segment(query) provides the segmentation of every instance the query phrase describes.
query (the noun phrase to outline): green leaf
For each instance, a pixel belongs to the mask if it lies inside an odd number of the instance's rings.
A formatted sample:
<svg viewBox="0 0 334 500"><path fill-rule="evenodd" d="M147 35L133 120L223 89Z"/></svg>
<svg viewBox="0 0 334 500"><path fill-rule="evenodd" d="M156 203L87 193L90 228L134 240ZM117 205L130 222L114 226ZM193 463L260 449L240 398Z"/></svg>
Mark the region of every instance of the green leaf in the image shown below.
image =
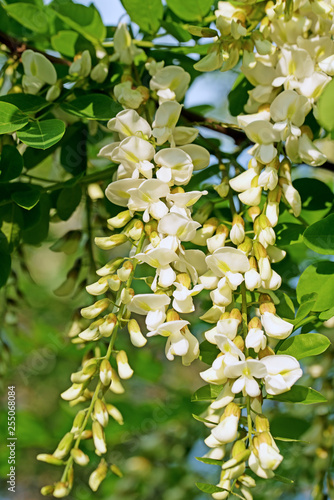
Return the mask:
<svg viewBox="0 0 334 500"><path fill-rule="evenodd" d="M285 484L294 484L294 481L290 479L275 473L274 479L276 479L276 480Z"/></svg>
<svg viewBox="0 0 334 500"><path fill-rule="evenodd" d="M302 243L303 239L302 235L303 235L305 229L304 225L292 223L284 222L276 226L277 245L280 247L289 246L293 244Z"/></svg>
<svg viewBox="0 0 334 500"><path fill-rule="evenodd" d="M67 128L66 133L62 141L61 147L60 162L65 170L75 176L79 175L87 169L87 144L88 130L86 125L80 122L78 122Z"/></svg>
<svg viewBox="0 0 334 500"><path fill-rule="evenodd" d="M38 202L40 198L41 193L39 189L28 184L22 184L19 190L12 193L12 200L19 206L27 210L31 210Z"/></svg>
<svg viewBox="0 0 334 500"><path fill-rule="evenodd" d="M45 99L39 96L31 94L18 93L16 94L11 94L0 96L0 102L6 102L11 104L15 106L25 113L35 113L39 111L45 107L49 104Z"/></svg>
<svg viewBox="0 0 334 500"><path fill-rule="evenodd" d="M20 111L17 107L12 104L5 102L0 102L0 134L12 133L24 127L28 122L28 117Z"/></svg>
<svg viewBox="0 0 334 500"><path fill-rule="evenodd" d="M203 27L189 25L186 29L191 34L195 36L212 38L213 37L218 36L218 32L214 29Z"/></svg>
<svg viewBox="0 0 334 500"><path fill-rule="evenodd" d="M223 388L223 385L207 385L200 387L192 396L192 400L193 402L202 401L210 401L216 399L219 394Z"/></svg>
<svg viewBox="0 0 334 500"><path fill-rule="evenodd" d="M108 120L115 116L122 108L119 104L109 97L103 94L87 94L72 101L64 103L61 105L64 110L71 114L81 117L94 120Z"/></svg>
<svg viewBox="0 0 334 500"><path fill-rule="evenodd" d="M235 81L231 91L230 91L228 96L229 108L230 113L232 116L236 116L244 112L244 107L248 100L249 96L248 91L252 89L253 87L243 74L240 73Z"/></svg>
<svg viewBox="0 0 334 500"><path fill-rule="evenodd" d="M47 7L45 6L42 8L39 7L30 3L18 2L13 4L5 5L4 7L9 15L18 22L25 27L36 33L44 34L48 33L49 29L49 17L46 12Z"/></svg>
<svg viewBox="0 0 334 500"><path fill-rule="evenodd" d="M205 493L211 493L209 494L220 492L228 492L229 490L221 488L217 486L211 484L205 483L201 483L197 482L196 484L197 488ZM231 494L231 496L234 496L242 500L245 500L245 498L234 491Z"/></svg>
<svg viewBox="0 0 334 500"><path fill-rule="evenodd" d="M294 357L298 360L310 356L314 356L319 354L325 351L329 347L331 343L327 337L321 334L313 333L307 334L300 334L289 338L285 340L280 346L276 353L279 354L290 355Z"/></svg>
<svg viewBox="0 0 334 500"><path fill-rule="evenodd" d="M76 184L76 185L62 189L57 199L57 212L59 216L62 220L68 220L78 206L81 200L82 194L82 190L80 185Z"/></svg>
<svg viewBox="0 0 334 500"><path fill-rule="evenodd" d="M294 439L298 440L310 427L310 423L306 420L289 414L277 414L270 422L270 430L273 436L279 436L278 440L289 440Z"/></svg>
<svg viewBox="0 0 334 500"><path fill-rule="evenodd" d="M334 262L328 261L321 261L307 267L300 277L296 290L298 302L301 304L304 296L314 293L318 295L317 299L312 309L317 312L324 311L332 307L334 300Z"/></svg>
<svg viewBox="0 0 334 500"><path fill-rule="evenodd" d="M186 42L192 39L192 38L189 32L184 29L181 25L175 22L169 21L161 21L161 25L166 31L180 42Z"/></svg>
<svg viewBox="0 0 334 500"><path fill-rule="evenodd" d="M302 320L308 316L311 311L313 311L314 306L318 297L318 294L314 293L312 293L312 294L304 296L302 302L297 311L296 317L294 322L295 328L298 328Z"/></svg>
<svg viewBox="0 0 334 500"><path fill-rule="evenodd" d="M334 128L334 115L332 111L334 107L334 81L332 80L326 87L322 93L318 101L317 107L318 119L319 123L328 131L332 131Z"/></svg>
<svg viewBox="0 0 334 500"><path fill-rule="evenodd" d="M61 139L64 134L65 130L65 125L63 121L58 119L48 119L50 120L37 121L30 124L24 129L17 133L19 139L24 143L34 148L44 150L49 148L55 144Z"/></svg>
<svg viewBox="0 0 334 500"><path fill-rule="evenodd" d="M132 21L136 23L144 31L150 33L156 33L160 27L160 22L163 16L163 6L161 0L146 0L144 7L142 0L122 0L123 5L130 17Z"/></svg>
<svg viewBox="0 0 334 500"><path fill-rule="evenodd" d="M322 254L330 255L334 253L334 213L325 218L316 222L307 228L303 236L305 244L311 249L316 252Z"/></svg>
<svg viewBox="0 0 334 500"><path fill-rule="evenodd" d="M279 316L285 318L289 320L293 320L295 317L295 308L293 302L289 296L285 293L278 291L277 294L279 298L280 302L277 307L277 312Z"/></svg>
<svg viewBox="0 0 334 500"><path fill-rule="evenodd" d="M74 57L77 51L75 49L77 41L79 37L79 33L69 30L61 30L56 34L51 37L51 44L53 49L57 51L63 55L69 57Z"/></svg>
<svg viewBox="0 0 334 500"><path fill-rule="evenodd" d="M313 178L301 178L293 182L294 186L300 194L302 202L302 210L301 215L308 224L312 224L317 221L325 217L333 206L334 196L332 191L325 183Z"/></svg>
<svg viewBox="0 0 334 500"><path fill-rule="evenodd" d="M219 353L219 350L218 350L216 345L211 343L206 340L200 343L200 360L206 363L206 364L211 365L216 358Z"/></svg>
<svg viewBox="0 0 334 500"><path fill-rule="evenodd" d="M50 200L48 194L42 194L39 202L33 210L38 209L38 216L37 221L33 225L27 228L26 225L22 232L22 237L25 243L32 245L38 245L47 238L49 229L49 222Z"/></svg>
<svg viewBox="0 0 334 500"><path fill-rule="evenodd" d="M79 33L95 45L97 41L103 41L106 36L106 29L98 11L94 5L86 6L69 2L62 2L53 2L51 5L54 13L69 27Z"/></svg>
<svg viewBox="0 0 334 500"><path fill-rule="evenodd" d="M216 465L221 466L224 464L224 460L210 459L211 458L201 457L195 457L196 459L197 460L203 463L210 465Z"/></svg>
<svg viewBox="0 0 334 500"><path fill-rule="evenodd" d="M21 155L15 146L3 145L0 161L0 183L7 182L14 179L19 176L23 168L23 159Z"/></svg>
<svg viewBox="0 0 334 500"><path fill-rule="evenodd" d="M175 14L181 19L187 21L201 21L204 16L208 13L212 4L212 0L167 0L167 4L174 14Z"/></svg>
<svg viewBox="0 0 334 500"><path fill-rule="evenodd" d="M288 392L274 396L268 395L267 398L273 400L283 402L288 402L304 404L304 405L313 404L323 403L327 401L325 397L317 391L311 388L298 385L294 385Z"/></svg>
<svg viewBox="0 0 334 500"><path fill-rule="evenodd" d="M333 307L326 311L320 313L319 318L322 321L326 321L334 316L334 305Z"/></svg>
<svg viewBox="0 0 334 500"><path fill-rule="evenodd" d="M4 286L5 285L10 274L11 268L11 256L7 253L0 251L0 260L1 264L0 269L0 287Z"/></svg>

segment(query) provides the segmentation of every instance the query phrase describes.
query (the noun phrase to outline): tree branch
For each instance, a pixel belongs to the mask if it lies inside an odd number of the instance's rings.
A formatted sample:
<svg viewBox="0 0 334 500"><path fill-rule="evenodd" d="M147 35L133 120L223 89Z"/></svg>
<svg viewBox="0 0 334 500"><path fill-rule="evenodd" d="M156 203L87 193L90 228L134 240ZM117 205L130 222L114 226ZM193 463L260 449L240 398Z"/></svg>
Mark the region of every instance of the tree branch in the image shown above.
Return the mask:
<svg viewBox="0 0 334 500"><path fill-rule="evenodd" d="M181 115L194 125L198 125L221 133L230 137L234 139L235 143L238 145L245 141L245 134L238 126L231 124L227 125L219 122L211 118L205 117L192 111L183 108Z"/></svg>
<svg viewBox="0 0 334 500"><path fill-rule="evenodd" d="M11 55L15 57L20 58L23 52L29 49L42 54L51 62L55 64L60 64L64 65L69 66L71 65L71 61L61 58L56 57L28 45L24 42L16 39L5 33L0 31L0 44L4 44L9 50Z"/></svg>

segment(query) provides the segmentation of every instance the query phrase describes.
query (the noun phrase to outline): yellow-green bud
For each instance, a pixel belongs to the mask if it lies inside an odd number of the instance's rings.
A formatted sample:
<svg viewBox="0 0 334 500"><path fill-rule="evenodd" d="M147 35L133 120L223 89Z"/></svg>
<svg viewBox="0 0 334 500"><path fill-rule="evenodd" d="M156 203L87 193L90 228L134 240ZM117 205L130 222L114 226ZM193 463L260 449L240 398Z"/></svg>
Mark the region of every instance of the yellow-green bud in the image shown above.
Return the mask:
<svg viewBox="0 0 334 500"><path fill-rule="evenodd" d="M55 485L53 493L53 496L57 498L62 498L68 495L70 491L69 487L68 487L67 483L61 482L59 482L55 484Z"/></svg>
<svg viewBox="0 0 334 500"><path fill-rule="evenodd" d="M93 304L92 305L82 309L81 310L80 312L83 317L87 319L92 319L96 317L102 312L108 308L110 304L110 300L106 298L98 301Z"/></svg>
<svg viewBox="0 0 334 500"><path fill-rule="evenodd" d="M89 462L89 458L82 450L75 448L74 447L71 451L71 455L75 463L76 463L79 465L84 466L88 464Z"/></svg>
<svg viewBox="0 0 334 500"><path fill-rule="evenodd" d="M93 491L97 491L100 485L107 475L108 467L105 460L103 458L95 471L94 469L89 478L89 485L92 490Z"/></svg>
<svg viewBox="0 0 334 500"><path fill-rule="evenodd" d="M107 359L103 359L100 366L100 371L99 376L101 381L104 386L109 386L111 383L112 372L112 368L109 361Z"/></svg>
<svg viewBox="0 0 334 500"><path fill-rule="evenodd" d="M106 427L108 423L109 419L109 417L107 409L105 404L102 400L98 399L97 399L94 406L94 418L104 427Z"/></svg>
<svg viewBox="0 0 334 500"><path fill-rule="evenodd" d="M70 432L69 432L65 434L65 435L59 443L53 455L55 457L58 459L63 459L69 452L72 446L73 441L74 439L74 435Z"/></svg>
<svg viewBox="0 0 334 500"><path fill-rule="evenodd" d="M110 260L107 264L95 272L100 276L106 276L110 274L112 274L117 270L124 260L124 258L117 258Z"/></svg>
<svg viewBox="0 0 334 500"><path fill-rule="evenodd" d="M103 454L107 452L107 451L104 432L102 425L98 421L94 421L92 425L92 426L93 439L96 450L100 453L98 454Z"/></svg>
<svg viewBox="0 0 334 500"><path fill-rule="evenodd" d="M147 342L147 340L143 335L141 331L140 327L138 323L135 319L130 319L127 326L130 337L131 343L136 347L143 347Z"/></svg>
<svg viewBox="0 0 334 500"><path fill-rule="evenodd" d="M36 456L37 460L41 461L54 465L63 465L64 463L62 459L57 458L53 455L49 454L40 454Z"/></svg>
<svg viewBox="0 0 334 500"><path fill-rule="evenodd" d="M114 248L124 243L128 240L128 237L124 234L116 234L109 237L96 237L94 241L97 246L103 250L109 250Z"/></svg>

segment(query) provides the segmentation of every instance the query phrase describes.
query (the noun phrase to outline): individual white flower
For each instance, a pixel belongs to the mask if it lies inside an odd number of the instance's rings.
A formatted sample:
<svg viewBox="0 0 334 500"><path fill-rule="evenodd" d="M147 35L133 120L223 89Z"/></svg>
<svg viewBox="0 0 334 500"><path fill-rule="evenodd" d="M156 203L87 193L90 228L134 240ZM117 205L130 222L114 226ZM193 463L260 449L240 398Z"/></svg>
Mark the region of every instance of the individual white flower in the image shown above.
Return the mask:
<svg viewBox="0 0 334 500"><path fill-rule="evenodd" d="M273 355L264 357L261 361L264 363L267 369L267 374L265 377L265 387L268 394L274 395L281 394L288 391L303 374L299 362L294 357L287 355Z"/></svg>
<svg viewBox="0 0 334 500"><path fill-rule="evenodd" d="M258 271L254 268L251 269L245 273L245 284L247 289L251 291L255 289L260 287L262 283L262 280L260 275Z"/></svg>
<svg viewBox="0 0 334 500"><path fill-rule="evenodd" d="M149 330L154 330L161 324L165 321L166 315L165 310L171 299L165 294L137 294L132 298L131 302L127 305L127 309L131 312L142 315L146 315L146 324Z"/></svg>
<svg viewBox="0 0 334 500"><path fill-rule="evenodd" d="M321 70L328 74L330 76L334 76L334 54L333 54L328 57L324 59L318 63Z"/></svg>
<svg viewBox="0 0 334 500"><path fill-rule="evenodd" d="M191 143L197 138L199 131L199 130L193 127L180 126L176 126L174 130L173 135L173 139L174 141L177 146L181 146L186 145Z"/></svg>
<svg viewBox="0 0 334 500"><path fill-rule="evenodd" d="M276 122L274 125L274 129L278 131L281 135L282 140L284 140L290 135L300 136L301 134L300 128L303 124L306 116L311 109L311 105L308 99L304 95L300 95L296 92L292 90L284 90L275 98L270 107L270 112L272 119Z"/></svg>
<svg viewBox="0 0 334 500"><path fill-rule="evenodd" d="M232 290L228 282L226 277L222 277L219 282L216 289L210 292L210 297L213 303L216 305L225 307L231 304L233 298L232 294Z"/></svg>
<svg viewBox="0 0 334 500"><path fill-rule="evenodd" d="M90 74L91 70L91 58L90 54L88 50L84 50L81 55L81 57L77 58L71 65L69 69L69 74L74 76L83 78L88 76Z"/></svg>
<svg viewBox="0 0 334 500"><path fill-rule="evenodd" d="M210 407L215 410L223 408L233 401L235 397L235 394L231 391L232 383L230 382L226 382L228 383L225 383L223 388L219 394L218 395L214 402L211 403Z"/></svg>
<svg viewBox="0 0 334 500"><path fill-rule="evenodd" d="M225 276L227 272L236 273L244 273L249 270L250 266L247 256L240 250L232 247L225 247L215 251L213 254L206 257L206 262L210 270L217 276Z"/></svg>
<svg viewBox="0 0 334 500"><path fill-rule="evenodd" d="M144 253L140 253L136 254L136 258L141 262L145 262L151 266L157 269L157 274L156 278L159 286L165 287L169 287L175 280L176 276L175 272L170 265L173 262L179 259L178 255L173 251L169 249L165 248L159 248L159 247L150 250ZM153 283L151 287L154 292L155 288Z"/></svg>
<svg viewBox="0 0 334 500"><path fill-rule="evenodd" d="M259 176L258 181L258 185L262 187L266 190L273 190L277 186L278 180L278 173L275 167L269 166L268 164Z"/></svg>
<svg viewBox="0 0 334 500"><path fill-rule="evenodd" d="M283 85L285 89L289 89L298 88L299 80L301 80L312 75L314 71L314 62L306 50L293 47L288 47L284 48L282 47L280 51L281 57L276 68L278 76L273 80L272 85L276 87Z"/></svg>
<svg viewBox="0 0 334 500"><path fill-rule="evenodd" d="M159 104L165 101L172 100L180 101L182 100L189 85L190 80L190 76L181 66L166 66L166 67L159 69L153 76L150 81L150 89L156 91L159 98Z"/></svg>
<svg viewBox="0 0 334 500"><path fill-rule="evenodd" d="M315 71L312 75L304 79L300 84L298 89L300 93L308 98L312 102L316 102L321 94L326 85L331 81L331 77L322 72Z"/></svg>
<svg viewBox="0 0 334 500"><path fill-rule="evenodd" d="M193 167L191 157L183 151L176 148L161 149L154 157L154 160L158 167L160 167L156 174L158 179L167 183L178 185L183 185L188 183L192 175Z"/></svg>
<svg viewBox="0 0 334 500"><path fill-rule="evenodd" d="M132 109L136 109L140 106L143 101L143 97L141 93L137 90L132 88L132 84L130 81L126 81L119 84L114 87L114 95L117 100L123 107Z"/></svg>
<svg viewBox="0 0 334 500"><path fill-rule="evenodd" d="M172 305L174 309L178 312L183 313L192 313L195 309L192 297L196 295L202 291L204 285L196 285L190 290L185 286L180 283L176 282L175 281L174 285L176 289L173 293L174 300Z"/></svg>
<svg viewBox="0 0 334 500"><path fill-rule="evenodd" d="M276 290L280 287L282 283L282 279L281 277L276 271L272 270L271 277L267 280L263 280L261 284L261 287L266 290Z"/></svg>
<svg viewBox="0 0 334 500"><path fill-rule="evenodd" d="M161 145L168 141L172 139L174 130L178 121L181 112L182 106L175 101L166 101L161 104L156 112L155 119L152 125L153 126L153 130L152 134L156 139L158 145Z"/></svg>
<svg viewBox="0 0 334 500"><path fill-rule="evenodd" d="M152 132L151 128L148 122L143 118L134 110L129 109L119 112L115 117L110 120L107 125L109 129L118 133L121 140L131 136L137 136L143 138L148 138L151 136Z"/></svg>
<svg viewBox="0 0 334 500"><path fill-rule="evenodd" d="M298 142L298 153L302 161L309 165L314 166L320 166L327 161L327 157L320 151L306 134L302 134Z"/></svg>
<svg viewBox="0 0 334 500"><path fill-rule="evenodd" d="M257 206L260 204L261 200L262 189L261 185L256 187L252 187L241 193L238 196L241 202L246 205L253 206Z"/></svg>
<svg viewBox="0 0 334 500"><path fill-rule="evenodd" d="M129 32L125 23L120 23L116 29L114 37L114 53L112 57L111 56L111 61L119 60L121 64L131 65L135 57L142 54L143 50L136 47L132 40Z"/></svg>
<svg viewBox="0 0 334 500"><path fill-rule="evenodd" d="M155 152L154 147L147 141L136 136L131 136L126 138L118 145L114 148L111 154L111 160L121 164L124 170L123 177L129 177L138 178L140 173L147 178L152 178L152 170L154 166L151 162Z"/></svg>
<svg viewBox="0 0 334 500"><path fill-rule="evenodd" d="M169 192L169 186L157 179L150 179L142 182L138 188L133 189L129 189L130 198L128 204L129 211L144 211L143 216L144 222L148 222L150 218L150 214L154 218L159 220L167 214L168 209L164 202L161 201L160 198L165 198Z"/></svg>
<svg viewBox="0 0 334 500"><path fill-rule="evenodd" d="M207 191L189 191L184 193L180 192L176 193L171 193L167 195L167 201L180 208L186 208L190 207L196 203L201 197L202 196L207 194Z"/></svg>
<svg viewBox="0 0 334 500"><path fill-rule="evenodd" d="M240 408L236 404L232 402L226 408L221 421L212 431L212 436L217 440L219 444L224 444L232 442L236 439L238 432L238 427L240 415Z"/></svg>
<svg viewBox="0 0 334 500"><path fill-rule="evenodd" d="M267 341L267 339L263 331L259 328L251 328L248 333L245 340L245 344L248 349L253 348L255 352L259 353L258 352L266 347Z"/></svg>
<svg viewBox="0 0 334 500"><path fill-rule="evenodd" d="M200 373L201 378L208 383L216 385L220 385L225 383L227 381L227 377L225 375L225 371L226 365L224 360L224 356L218 356L214 361L211 367L204 371Z"/></svg>
<svg viewBox="0 0 334 500"><path fill-rule="evenodd" d="M98 83L103 83L107 77L109 69L107 64L103 63L104 62L99 62L91 71L90 75L91 79L97 82Z"/></svg>
<svg viewBox="0 0 334 500"><path fill-rule="evenodd" d="M262 280L266 281L270 279L272 275L272 271L270 261L271 260L267 257L260 257L258 261L259 272L262 279Z"/></svg>
<svg viewBox="0 0 334 500"><path fill-rule="evenodd" d="M158 225L158 231L165 234L176 237L182 241L188 241L192 240L195 234L197 228L200 227L200 224L185 217L179 214L173 213L169 213L163 217L160 221Z"/></svg>
<svg viewBox="0 0 334 500"><path fill-rule="evenodd" d="M265 365L260 361L253 359L249 359L245 361L241 361L232 365L226 366L225 373L226 377L231 378L237 378L232 387L232 391L236 394L242 391L243 395L248 395L252 397L258 396L261 392L259 385L255 378L261 379L266 375L267 371Z"/></svg>
<svg viewBox="0 0 334 500"><path fill-rule="evenodd" d="M277 155L277 151L273 144L274 142L278 142L280 139L279 135L270 122L263 120L259 120L250 123L246 126L245 131L248 138L255 143L255 147L251 148L250 153L254 155L256 159L266 164L270 163Z"/></svg>
<svg viewBox="0 0 334 500"><path fill-rule="evenodd" d="M153 331L147 334L147 336L159 335L168 337L165 350L167 359L171 361L174 360L174 356L182 356L184 364L189 364L198 357L199 351L198 341L189 331L186 327L189 323L188 321L180 320L176 320L174 321L168 321L160 325Z"/></svg>
<svg viewBox="0 0 334 500"><path fill-rule="evenodd" d="M299 192L290 184L284 183L282 186L283 194L287 202L291 207L293 211L295 217L298 217L300 215L302 206L301 199Z"/></svg>
<svg viewBox="0 0 334 500"><path fill-rule="evenodd" d="M251 184L253 179L257 176L258 176L260 168L257 166L255 167L251 167L246 170L237 176L231 179L230 179L229 183L233 190L237 192L242 192L250 188L251 188Z"/></svg>
<svg viewBox="0 0 334 500"><path fill-rule="evenodd" d="M210 154L207 149L206 149L201 146L194 144L187 144L177 148L183 151L190 156L195 171L200 170L205 168L209 165L210 161Z"/></svg>
<svg viewBox="0 0 334 500"><path fill-rule="evenodd" d="M107 198L114 204L125 207L127 206L130 198L129 190L133 188L136 189L142 184L143 180L141 179L125 179L123 180L115 181L108 185L105 192Z"/></svg>
<svg viewBox="0 0 334 500"><path fill-rule="evenodd" d="M276 226L278 222L279 212L279 203L273 201L267 200L266 212L265 213L272 227Z"/></svg>
<svg viewBox="0 0 334 500"><path fill-rule="evenodd" d="M220 350L224 355L224 363L227 365L232 365L236 363L236 362L240 360L244 361L245 357L241 350L225 335L221 334L215 334L215 342L218 346Z"/></svg>
<svg viewBox="0 0 334 500"><path fill-rule="evenodd" d="M242 243L244 241L245 237L245 233L244 224L240 222L235 222L237 223L232 224L232 228L230 232L230 238L233 244L238 245Z"/></svg>
<svg viewBox="0 0 334 500"><path fill-rule="evenodd" d="M234 318L223 318L225 319L220 319L217 323L217 334L225 335L227 337L231 340L232 340L236 337L239 325L240 325L240 319Z"/></svg>
<svg viewBox="0 0 334 500"><path fill-rule="evenodd" d="M284 339L288 337L292 332L293 328L293 324L289 323L278 316L270 312L266 311L261 315L261 322L267 335L272 338L280 339Z"/></svg>
<svg viewBox="0 0 334 500"><path fill-rule="evenodd" d="M276 240L276 235L273 229L273 228L268 226L263 229L261 229L258 235L258 238L260 242L264 247L265 248L270 245L274 245Z"/></svg>
<svg viewBox="0 0 334 500"><path fill-rule="evenodd" d="M24 91L33 94L37 94L42 87L46 84L55 85L57 80L57 73L52 63L42 54L29 49L22 52L22 62L24 70L24 74L22 82Z"/></svg>

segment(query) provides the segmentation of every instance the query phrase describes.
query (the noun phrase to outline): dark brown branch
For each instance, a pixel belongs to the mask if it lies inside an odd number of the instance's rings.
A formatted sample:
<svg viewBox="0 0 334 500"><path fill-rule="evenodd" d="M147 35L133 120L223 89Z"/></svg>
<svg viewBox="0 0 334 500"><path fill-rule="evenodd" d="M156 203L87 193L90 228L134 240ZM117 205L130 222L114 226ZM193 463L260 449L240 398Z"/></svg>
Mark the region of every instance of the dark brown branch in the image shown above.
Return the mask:
<svg viewBox="0 0 334 500"><path fill-rule="evenodd" d="M232 124L227 126L220 123L214 119L205 117L187 109L182 109L182 116L192 123L192 125L198 125L216 131L233 138L236 144L239 145L244 142L246 137L244 132L236 126Z"/></svg>
<svg viewBox="0 0 334 500"><path fill-rule="evenodd" d="M0 31L0 44L4 44L9 50L12 57L20 58L22 54L25 50L29 49L42 54L51 62L55 64L60 64L64 65L69 66L71 65L71 61L61 58L56 57L28 45L24 42L18 40L5 33Z"/></svg>

